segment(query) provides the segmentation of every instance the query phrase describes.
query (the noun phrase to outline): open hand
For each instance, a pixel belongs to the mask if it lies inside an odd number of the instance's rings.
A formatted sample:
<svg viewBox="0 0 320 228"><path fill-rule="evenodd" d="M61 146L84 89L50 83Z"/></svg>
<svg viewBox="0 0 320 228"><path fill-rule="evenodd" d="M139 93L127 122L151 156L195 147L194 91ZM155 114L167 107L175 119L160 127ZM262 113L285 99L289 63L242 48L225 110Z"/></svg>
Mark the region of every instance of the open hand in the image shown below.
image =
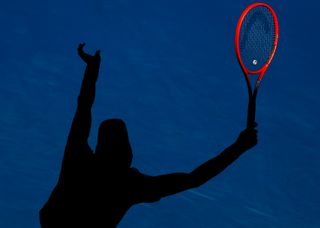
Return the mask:
<svg viewBox="0 0 320 228"><path fill-rule="evenodd" d="M78 47L78 54L83 61L88 64L93 63L99 63L101 58L100 55L100 50L97 50L94 55L90 55L84 52L83 47L84 49L85 43L80 43Z"/></svg>

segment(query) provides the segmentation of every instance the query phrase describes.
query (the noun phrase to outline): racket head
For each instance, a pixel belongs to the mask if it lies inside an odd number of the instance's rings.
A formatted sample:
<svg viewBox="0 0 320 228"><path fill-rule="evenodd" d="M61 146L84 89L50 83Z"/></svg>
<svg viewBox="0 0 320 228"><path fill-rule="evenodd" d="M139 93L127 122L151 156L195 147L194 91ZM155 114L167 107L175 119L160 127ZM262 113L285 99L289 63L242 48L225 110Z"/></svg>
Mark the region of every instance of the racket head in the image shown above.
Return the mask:
<svg viewBox="0 0 320 228"><path fill-rule="evenodd" d="M258 81L260 82L266 70L270 64L274 56L278 44L279 28L277 16L274 10L268 5L264 3L254 3L246 8L241 15L236 28L235 41L235 46L237 58L240 64L242 69L245 73L248 82L251 82L247 74L260 74Z"/></svg>

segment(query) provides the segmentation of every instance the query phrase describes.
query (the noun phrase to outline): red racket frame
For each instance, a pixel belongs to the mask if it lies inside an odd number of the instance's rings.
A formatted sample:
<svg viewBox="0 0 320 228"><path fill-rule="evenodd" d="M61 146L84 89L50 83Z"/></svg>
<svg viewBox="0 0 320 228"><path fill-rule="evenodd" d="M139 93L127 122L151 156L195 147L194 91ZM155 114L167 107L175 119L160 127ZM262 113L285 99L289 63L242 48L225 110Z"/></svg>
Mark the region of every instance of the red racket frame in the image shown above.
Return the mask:
<svg viewBox="0 0 320 228"><path fill-rule="evenodd" d="M257 2L252 4L245 9L241 15L238 21L236 29L235 40L235 46L236 54L237 58L245 77L247 84L249 95L248 115L247 122L247 128L255 128L255 112L256 98L259 86L262 79L273 58L278 45L279 30L279 26L277 16L274 10L268 5L264 3ZM248 12L254 8L260 6L268 8L272 14L274 20L275 32L275 37L272 51L269 59L265 65L258 70L254 71L247 69L241 58L239 39L240 41L240 32L243 21ZM254 90L252 93L251 81L248 74L260 74L256 81Z"/></svg>

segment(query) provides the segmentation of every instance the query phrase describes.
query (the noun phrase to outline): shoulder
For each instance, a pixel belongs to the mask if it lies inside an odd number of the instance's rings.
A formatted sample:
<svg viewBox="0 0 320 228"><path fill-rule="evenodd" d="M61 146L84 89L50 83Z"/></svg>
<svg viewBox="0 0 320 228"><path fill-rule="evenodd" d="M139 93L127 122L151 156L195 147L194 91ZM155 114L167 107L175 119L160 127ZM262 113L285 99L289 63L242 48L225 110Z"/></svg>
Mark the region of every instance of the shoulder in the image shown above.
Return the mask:
<svg viewBox="0 0 320 228"><path fill-rule="evenodd" d="M83 167L86 167L92 163L94 156L94 155L93 151L88 144L83 144L83 146L81 147L74 148L66 147L62 163L62 168L60 176L66 172L72 171L70 172L72 172L79 169L83 169Z"/></svg>
<svg viewBox="0 0 320 228"><path fill-rule="evenodd" d="M85 157L85 158L89 156L91 157L93 155L93 151L87 142L83 142L85 143L80 143L73 145L67 145L65 149L65 155L67 155L72 159L76 159Z"/></svg>
<svg viewBox="0 0 320 228"><path fill-rule="evenodd" d="M142 180L149 180L155 178L152 176L141 173L137 168L130 168L129 174L131 178L138 178Z"/></svg>
<svg viewBox="0 0 320 228"><path fill-rule="evenodd" d="M141 173L138 169L134 168L130 168L130 180L132 183L134 187L133 188L133 192L135 196L136 202L154 202L159 201L161 197L158 196L156 189L157 189L156 184L156 177L148 175Z"/></svg>

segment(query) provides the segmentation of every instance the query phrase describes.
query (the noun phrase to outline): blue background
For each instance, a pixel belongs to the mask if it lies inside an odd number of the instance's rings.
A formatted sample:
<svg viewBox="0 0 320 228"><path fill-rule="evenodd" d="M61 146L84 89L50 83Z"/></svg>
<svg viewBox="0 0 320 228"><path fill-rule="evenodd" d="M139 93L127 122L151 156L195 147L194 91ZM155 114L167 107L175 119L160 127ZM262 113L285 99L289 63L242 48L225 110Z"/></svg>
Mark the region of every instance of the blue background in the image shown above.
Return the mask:
<svg viewBox="0 0 320 228"><path fill-rule="evenodd" d="M38 212L47 199L58 178L65 142L76 105L76 101L83 75L84 65L75 53L79 42L87 42L86 50L92 53L98 48L102 50L102 64L93 116L90 144L95 147L97 125L106 118L119 117L126 121L134 154L134 166L144 173L155 175L179 171L189 172L199 164L216 155L235 140L239 132L245 127L247 100L247 92L245 81L235 56L233 41L236 24L241 12L253 1L165 0L84 0L26 1L13 0L1 2L0 13L1 34L0 41L0 106L0 227L39 227ZM319 141L319 56L319 1L273 1L267 1L277 12L280 24L280 35L279 46L275 58L265 76L258 97L257 118L259 133L259 144L245 154L224 172L202 187L163 199L158 203L137 205L130 209L120 224L119 228L132 227L295 227L320 227Z"/></svg>

